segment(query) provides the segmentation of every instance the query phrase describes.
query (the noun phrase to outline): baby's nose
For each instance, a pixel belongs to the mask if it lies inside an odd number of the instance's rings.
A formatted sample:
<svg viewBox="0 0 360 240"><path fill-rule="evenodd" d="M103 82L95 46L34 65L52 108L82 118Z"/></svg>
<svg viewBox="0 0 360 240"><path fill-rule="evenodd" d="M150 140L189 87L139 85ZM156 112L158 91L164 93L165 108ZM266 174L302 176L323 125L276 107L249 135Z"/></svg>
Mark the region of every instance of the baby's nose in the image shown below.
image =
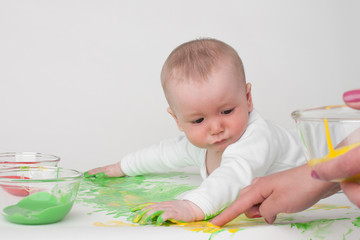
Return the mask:
<svg viewBox="0 0 360 240"><path fill-rule="evenodd" d="M218 121L213 121L212 125L211 123L210 134L212 135L216 135L224 131L224 129L222 121L216 120Z"/></svg>

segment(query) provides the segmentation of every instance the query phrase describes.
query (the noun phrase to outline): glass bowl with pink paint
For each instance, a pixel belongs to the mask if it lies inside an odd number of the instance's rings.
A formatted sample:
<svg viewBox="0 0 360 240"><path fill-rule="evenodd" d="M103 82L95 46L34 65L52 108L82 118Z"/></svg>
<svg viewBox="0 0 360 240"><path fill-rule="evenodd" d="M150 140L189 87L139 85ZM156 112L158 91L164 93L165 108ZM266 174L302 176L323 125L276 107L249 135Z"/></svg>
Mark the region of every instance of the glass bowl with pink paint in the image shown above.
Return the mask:
<svg viewBox="0 0 360 240"><path fill-rule="evenodd" d="M54 223L63 219L70 211L76 198L78 190L83 174L75 170L56 167L32 166L18 166L16 167L0 169L0 213L10 222L18 224L31 225L36 225Z"/></svg>
<svg viewBox="0 0 360 240"><path fill-rule="evenodd" d="M343 154L355 147L360 146L360 111L343 105L339 106L326 106L295 111L291 114L296 123L299 134L308 163L311 167L318 163L325 162ZM360 178L360 174L358 175L355 180Z"/></svg>
<svg viewBox="0 0 360 240"><path fill-rule="evenodd" d="M4 153L0 153L0 168L4 168L20 166L20 165L29 166L50 166L57 167L60 160L60 157L56 156L56 155L40 153L32 152L6 152Z"/></svg>

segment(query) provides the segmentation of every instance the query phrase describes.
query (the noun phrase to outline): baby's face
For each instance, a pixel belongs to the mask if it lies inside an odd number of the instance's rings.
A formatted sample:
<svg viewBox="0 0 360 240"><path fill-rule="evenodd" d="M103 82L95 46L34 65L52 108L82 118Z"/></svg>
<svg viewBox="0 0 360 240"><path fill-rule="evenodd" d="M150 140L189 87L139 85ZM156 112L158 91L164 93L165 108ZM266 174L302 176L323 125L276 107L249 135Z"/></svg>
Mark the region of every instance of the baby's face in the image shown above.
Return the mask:
<svg viewBox="0 0 360 240"><path fill-rule="evenodd" d="M251 89L251 85L247 83L246 90L239 79L240 77L237 71L232 71L228 65L224 64L222 66L218 66L206 80L196 84L187 82L169 86L167 94L170 106L170 110L176 121L180 130L183 131L191 143L198 147L220 151L224 151L226 147L235 142L240 138L246 129L248 121L249 114L252 110Z"/></svg>

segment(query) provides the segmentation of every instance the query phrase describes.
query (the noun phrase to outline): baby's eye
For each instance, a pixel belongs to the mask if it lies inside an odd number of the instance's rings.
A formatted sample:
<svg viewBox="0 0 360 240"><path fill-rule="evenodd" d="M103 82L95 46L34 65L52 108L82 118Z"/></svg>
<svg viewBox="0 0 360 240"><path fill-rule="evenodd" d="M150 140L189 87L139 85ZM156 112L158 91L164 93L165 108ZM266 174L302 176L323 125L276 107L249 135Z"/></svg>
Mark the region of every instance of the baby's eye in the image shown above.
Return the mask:
<svg viewBox="0 0 360 240"><path fill-rule="evenodd" d="M229 114L235 109L230 109L228 110L222 111L221 114Z"/></svg>
<svg viewBox="0 0 360 240"><path fill-rule="evenodd" d="M205 118L200 118L194 121L191 122L197 124L198 124L202 122L204 119Z"/></svg>

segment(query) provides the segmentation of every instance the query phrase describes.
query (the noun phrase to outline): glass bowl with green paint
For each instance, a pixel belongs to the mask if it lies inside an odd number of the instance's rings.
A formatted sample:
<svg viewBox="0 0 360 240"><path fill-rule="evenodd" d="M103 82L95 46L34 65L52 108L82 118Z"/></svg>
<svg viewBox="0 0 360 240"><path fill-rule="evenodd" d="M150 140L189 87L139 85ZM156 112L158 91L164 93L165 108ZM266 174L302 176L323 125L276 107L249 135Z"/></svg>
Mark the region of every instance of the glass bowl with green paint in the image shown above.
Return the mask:
<svg viewBox="0 0 360 240"><path fill-rule="evenodd" d="M339 106L326 106L295 111L291 114L296 123L299 134L308 163L311 167L316 164L328 161L335 158L360 145L360 111L343 105ZM360 174L348 179L357 181L360 180ZM335 181L341 181L345 179L338 179Z"/></svg>
<svg viewBox="0 0 360 240"><path fill-rule="evenodd" d="M48 224L57 222L63 219L70 211L76 198L78 190L83 174L75 170L56 167L30 166L19 166L11 168L4 168L0 169L0 206L1 214L10 222L20 224L31 225Z"/></svg>
<svg viewBox="0 0 360 240"><path fill-rule="evenodd" d="M0 168L4 168L20 166L20 165L35 166L50 166L57 167L60 160L60 157L59 157L55 155L40 153L32 152L6 152L4 153L0 153Z"/></svg>

